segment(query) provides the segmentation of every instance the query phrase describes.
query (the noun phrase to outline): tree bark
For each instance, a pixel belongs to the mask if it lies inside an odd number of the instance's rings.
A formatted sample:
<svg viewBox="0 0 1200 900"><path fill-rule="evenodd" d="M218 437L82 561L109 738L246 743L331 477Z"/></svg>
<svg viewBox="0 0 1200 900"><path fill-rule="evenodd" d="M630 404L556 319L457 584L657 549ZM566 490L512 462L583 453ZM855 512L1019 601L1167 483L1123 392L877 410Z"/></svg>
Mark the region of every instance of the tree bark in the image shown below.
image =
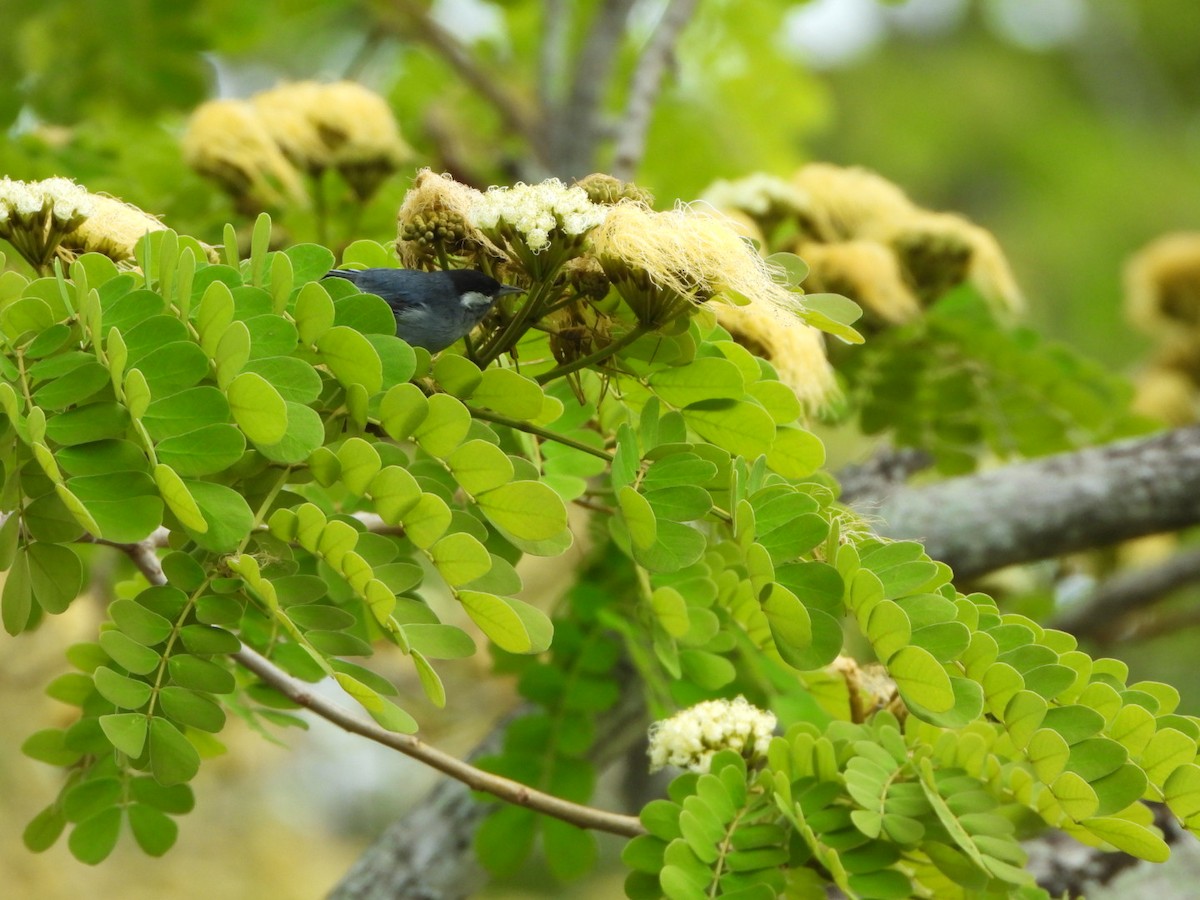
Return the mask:
<svg viewBox="0 0 1200 900"><path fill-rule="evenodd" d="M1098 547L1150 534L1177 530L1200 522L1200 426L1190 426L1151 436L1058 455L933 484L901 488L880 501L864 497L851 500L856 509L878 520L877 531L886 537L922 540L930 557L948 563L960 578L974 577L999 568Z"/></svg>

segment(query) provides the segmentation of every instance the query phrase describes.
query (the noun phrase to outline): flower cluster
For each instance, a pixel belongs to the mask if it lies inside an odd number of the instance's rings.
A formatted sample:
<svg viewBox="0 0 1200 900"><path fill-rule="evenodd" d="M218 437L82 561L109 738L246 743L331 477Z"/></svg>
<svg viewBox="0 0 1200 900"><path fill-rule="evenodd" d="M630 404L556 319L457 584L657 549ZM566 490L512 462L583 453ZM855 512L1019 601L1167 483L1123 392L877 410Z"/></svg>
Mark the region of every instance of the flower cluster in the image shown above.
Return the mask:
<svg viewBox="0 0 1200 900"><path fill-rule="evenodd" d="M808 195L799 186L780 178L762 173L755 173L736 180L718 180L707 188L701 199L717 208L739 210L756 217L772 218L791 213L799 213L809 207Z"/></svg>
<svg viewBox="0 0 1200 900"><path fill-rule="evenodd" d="M776 725L776 717L771 713L760 710L740 696L733 700L715 700L702 702L667 719L651 724L649 752L651 772L671 765L702 774L708 771L714 754L728 748L741 754L749 760L764 757Z"/></svg>
<svg viewBox="0 0 1200 900"><path fill-rule="evenodd" d="M512 244L515 237L534 254L538 254L550 248L555 239L577 245L582 237L605 220L608 209L590 201L586 192L578 186L567 187L557 179L550 179L537 184L519 183L512 187L494 187L472 199L467 220L494 240Z"/></svg>
<svg viewBox="0 0 1200 900"><path fill-rule="evenodd" d="M47 266L65 235L74 230L94 211L93 200L85 189L66 178L54 177L34 182L15 181L7 178L0 180L0 236L8 241L34 268L41 270Z"/></svg>
<svg viewBox="0 0 1200 900"><path fill-rule="evenodd" d="M750 235L770 250L786 250L801 256L811 267L803 287L810 292L830 291L844 294L865 307L867 327L881 327L913 320L925 306L961 282L970 282L997 311L1010 312L1022 307L1021 292L992 234L959 216L920 209L899 187L875 173L862 168L813 163L802 167L788 180L757 174L733 182L717 182L705 193L706 200L747 224ZM794 227L777 227L787 221Z"/></svg>
<svg viewBox="0 0 1200 900"><path fill-rule="evenodd" d="M91 193L89 198L94 210L75 230L63 236L62 248L80 253L98 252L117 262L134 259L137 245L143 236L150 232L166 230L167 226L154 216L132 205L111 197Z"/></svg>
<svg viewBox="0 0 1200 900"><path fill-rule="evenodd" d="M185 160L197 171L218 181L244 206L277 206L287 202L303 204L307 199L298 171L318 176L330 167L340 172L360 200L369 199L381 182L411 155L386 100L361 85L345 81L326 84L308 81L282 85L254 96L247 101L219 100L204 104L193 113L183 140Z"/></svg>
<svg viewBox="0 0 1200 900"><path fill-rule="evenodd" d="M612 207L602 226L592 235L593 250L615 285L648 283L653 287L689 302L705 302L721 293L736 302L757 304L764 312L790 324L801 305L798 295L778 280L768 265L725 217L683 204L670 211L657 212L636 204L626 203ZM680 305L667 302L665 311L657 300L645 311L631 291L622 293L643 322L655 320L661 315L678 315Z"/></svg>

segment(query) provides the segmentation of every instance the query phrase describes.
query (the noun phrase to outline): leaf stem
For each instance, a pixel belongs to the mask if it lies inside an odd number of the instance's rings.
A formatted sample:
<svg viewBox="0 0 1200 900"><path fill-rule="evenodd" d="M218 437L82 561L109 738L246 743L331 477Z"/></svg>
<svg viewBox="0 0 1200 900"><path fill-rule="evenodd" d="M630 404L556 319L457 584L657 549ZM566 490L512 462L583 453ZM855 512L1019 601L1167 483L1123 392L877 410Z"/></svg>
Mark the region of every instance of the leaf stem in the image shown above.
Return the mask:
<svg viewBox="0 0 1200 900"><path fill-rule="evenodd" d="M589 355L578 358L539 375L535 379L539 384L543 385L550 381L590 366L609 358L653 329L640 323L631 330L615 341Z"/></svg>

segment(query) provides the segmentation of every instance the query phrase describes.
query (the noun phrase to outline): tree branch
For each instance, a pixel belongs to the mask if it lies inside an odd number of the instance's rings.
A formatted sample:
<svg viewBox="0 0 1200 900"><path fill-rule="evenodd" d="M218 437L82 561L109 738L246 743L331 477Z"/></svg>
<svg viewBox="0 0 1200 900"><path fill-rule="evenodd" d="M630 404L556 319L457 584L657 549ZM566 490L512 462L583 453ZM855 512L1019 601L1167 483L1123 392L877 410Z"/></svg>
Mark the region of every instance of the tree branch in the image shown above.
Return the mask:
<svg viewBox="0 0 1200 900"><path fill-rule="evenodd" d="M412 736L392 732L349 712L339 705L314 693L308 685L289 675L269 660L244 644L241 649L230 655L233 659L290 700L343 729L405 754L461 782L473 790L483 791L512 804L529 808L581 827L630 837L646 833L638 817L608 812L561 799L506 778L483 771ZM123 544L92 538L88 541L111 546L124 552L154 585L166 584L166 577L155 552L157 534L139 542Z"/></svg>
<svg viewBox="0 0 1200 900"><path fill-rule="evenodd" d="M1121 630L1122 619L1129 613L1153 604L1181 587L1200 581L1200 548L1184 550L1159 565L1141 567L1118 572L1099 585L1090 598L1052 623L1052 627L1071 632L1077 636L1091 636L1103 641L1113 640Z"/></svg>
<svg viewBox="0 0 1200 900"><path fill-rule="evenodd" d="M407 24L413 35L446 61L469 86L495 108L507 128L525 137L531 146L536 146L537 125L517 94L506 88L494 73L485 70L457 38L431 18L427 10L417 0L394 0L394 10Z"/></svg>
<svg viewBox="0 0 1200 900"><path fill-rule="evenodd" d="M581 827L630 837L646 833L638 817L608 812L581 805L538 791L518 782L483 771L412 736L389 731L346 710L342 707L312 692L308 685L292 677L251 648L244 646L231 657L289 699L343 729L405 754L462 782L473 790L483 791L514 805L526 807Z"/></svg>
<svg viewBox="0 0 1200 900"><path fill-rule="evenodd" d="M627 18L635 0L604 0L588 31L588 39L582 48L576 64L571 91L558 109L546 108L547 133L552 136L550 166L561 175L575 177L586 175L595 164L596 147L601 134L602 102L626 28Z"/></svg>
<svg viewBox="0 0 1200 900"><path fill-rule="evenodd" d="M666 70L680 35L695 11L697 0L671 0L640 59L632 78L625 113L619 127L611 174L620 179L627 181L632 179L644 153L646 135Z"/></svg>
<svg viewBox="0 0 1200 900"><path fill-rule="evenodd" d="M950 564L959 577L969 578L1008 565L1046 558L1200 523L1200 426L1192 426L1150 436L1053 456L925 486L900 488L874 510L860 509L880 519L877 531L887 537L923 540L930 557Z"/></svg>

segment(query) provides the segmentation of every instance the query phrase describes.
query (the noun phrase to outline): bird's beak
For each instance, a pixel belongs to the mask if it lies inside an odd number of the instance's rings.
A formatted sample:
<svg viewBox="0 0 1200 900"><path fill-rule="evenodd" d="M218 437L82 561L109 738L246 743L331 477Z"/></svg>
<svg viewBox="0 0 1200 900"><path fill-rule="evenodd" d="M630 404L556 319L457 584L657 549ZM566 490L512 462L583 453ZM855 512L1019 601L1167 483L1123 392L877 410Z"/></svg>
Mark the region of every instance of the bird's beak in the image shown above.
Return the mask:
<svg viewBox="0 0 1200 900"><path fill-rule="evenodd" d="M526 289L515 286L506 285L502 285L496 294L496 298L498 299L505 296L526 293Z"/></svg>

